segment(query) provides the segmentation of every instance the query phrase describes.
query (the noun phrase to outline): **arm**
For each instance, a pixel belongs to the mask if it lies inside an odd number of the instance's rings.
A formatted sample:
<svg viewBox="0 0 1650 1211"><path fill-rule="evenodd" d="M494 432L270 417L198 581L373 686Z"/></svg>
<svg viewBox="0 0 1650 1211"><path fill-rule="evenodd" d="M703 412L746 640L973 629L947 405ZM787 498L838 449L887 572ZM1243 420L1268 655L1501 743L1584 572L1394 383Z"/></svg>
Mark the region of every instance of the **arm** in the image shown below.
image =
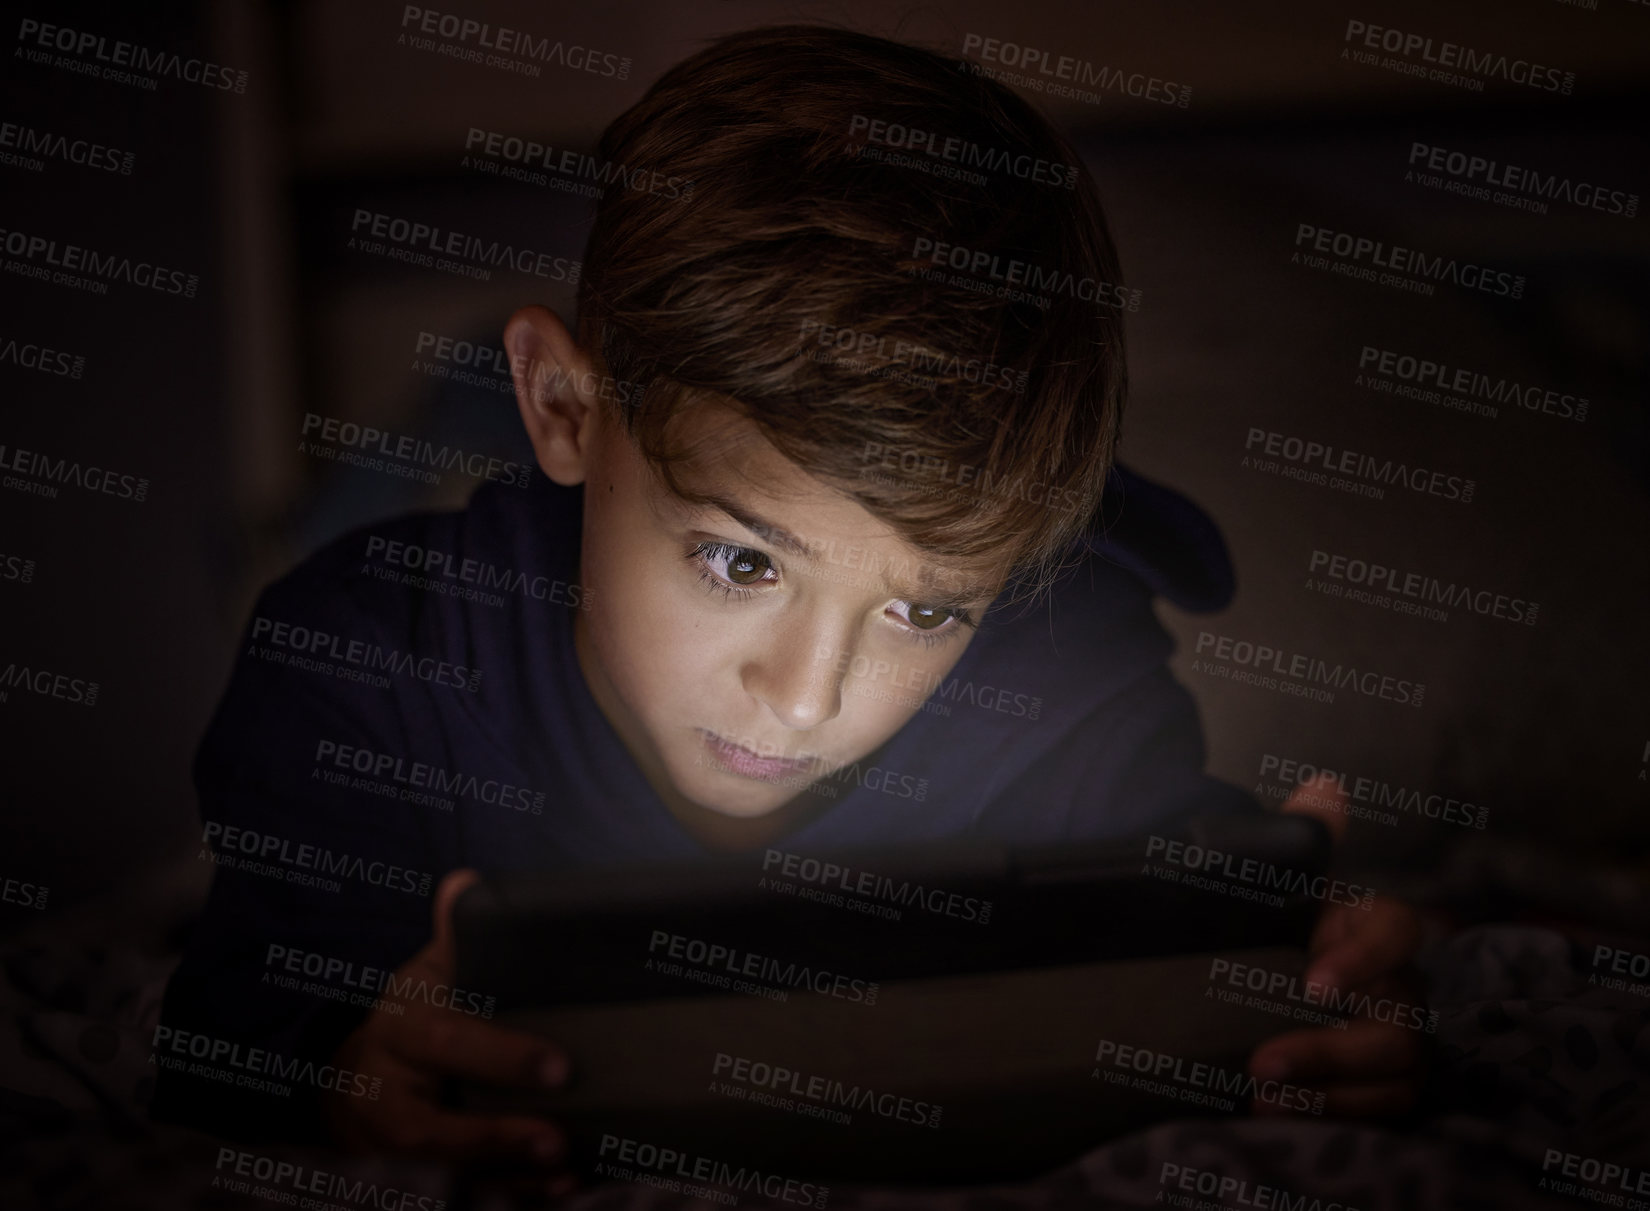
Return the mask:
<svg viewBox="0 0 1650 1211"><path fill-rule="evenodd" d="M1265 811L1247 792L1204 773L1205 748L1195 702L1166 667L1169 640L1143 604L1111 633L1112 668L1127 661L1134 673L1108 695L1038 764L1040 789L1010 797L1022 805L1063 795L1068 806L1063 835L1075 838L1124 837L1174 829L1197 814ZM1327 904L1311 937L1307 980L1355 997L1351 1004L1372 1006L1372 1014L1351 1022L1346 1029L1295 1030L1270 1039L1251 1055L1250 1070L1258 1079L1289 1079L1327 1092L1325 1110L1333 1115L1399 1114L1414 1104L1421 1082L1424 1036L1412 1023L1426 1020L1411 1008L1403 1014L1404 1025L1375 1018L1397 1006L1417 1007L1422 993L1407 970L1421 934L1417 916L1407 905L1379 896L1369 910ZM1331 783L1299 788L1281 808L1321 819L1338 841L1347 832L1346 795Z"/></svg>
<svg viewBox="0 0 1650 1211"><path fill-rule="evenodd" d="M316 750L322 740L384 752L409 751L394 693L273 663L251 652L250 627L230 683L196 755L195 778L203 823L201 860L218 859L209 898L168 988L155 1047L157 1057L197 1059L181 1036L199 1036L242 1049L246 1063L284 1068L289 1061L324 1063L367 1013L365 1008L302 987L368 992L337 979L317 981L286 966L288 955L316 955L354 965L346 979L371 981L366 969L392 969L428 937L431 881L446 864L428 812L330 784L317 775ZM154 1116L249 1140L317 1138L316 1083L292 1081L290 1096L276 1096L235 1080L244 1069L232 1062L217 1064L230 1078L215 1080L162 1064L158 1072ZM294 595L278 586L261 596L254 617L298 615ZM250 1058L254 1047L282 1059Z"/></svg>
<svg viewBox="0 0 1650 1211"><path fill-rule="evenodd" d="M1099 649L1084 653L1093 664L1094 701L1058 735L1041 736L1035 723L1024 728L1023 741L1042 742L1009 785L993 792L993 802L982 821L982 831L1020 841L1117 839L1170 830L1198 815L1263 811L1248 793L1205 772L1205 746L1194 700L1164 664L1171 643L1143 600L1124 620L1114 619Z"/></svg>
<svg viewBox="0 0 1650 1211"><path fill-rule="evenodd" d="M204 837L219 854L210 900L167 993L154 1051L177 1062L161 1066L154 1115L246 1141L334 1142L356 1151L413 1154L428 1162L507 1158L554 1171L565 1156L565 1138L554 1125L533 1117L453 1114L441 1105L444 1077L544 1088L566 1079L566 1056L551 1042L492 1024L478 996L455 991L450 909L472 872L451 871L464 859L463 811L442 812L375 791L369 780L383 762L438 759L450 735L451 704L416 686L379 687L280 661L248 646L196 758ZM254 613L407 652L419 646L404 598L341 576L323 574L324 592L306 592L287 581L264 595ZM368 756L365 764L329 760L347 749ZM547 1188L564 1188L564 1173Z"/></svg>
<svg viewBox="0 0 1650 1211"><path fill-rule="evenodd" d="M1325 1090L1325 1113L1349 1116L1390 1116L1412 1109L1424 1083L1430 1024L1424 1007L1425 987L1412 963L1423 934L1423 919L1409 904L1378 895L1368 909L1328 903L1322 912L1309 945L1309 963L1303 979L1328 990L1355 1008L1345 1029L1308 1029L1289 1032L1263 1043L1250 1058L1250 1072L1258 1078L1288 1080ZM1346 832L1348 795L1331 777L1298 787L1281 809L1322 819L1339 842ZM1261 1113L1277 1112L1277 1107L1259 1107Z"/></svg>

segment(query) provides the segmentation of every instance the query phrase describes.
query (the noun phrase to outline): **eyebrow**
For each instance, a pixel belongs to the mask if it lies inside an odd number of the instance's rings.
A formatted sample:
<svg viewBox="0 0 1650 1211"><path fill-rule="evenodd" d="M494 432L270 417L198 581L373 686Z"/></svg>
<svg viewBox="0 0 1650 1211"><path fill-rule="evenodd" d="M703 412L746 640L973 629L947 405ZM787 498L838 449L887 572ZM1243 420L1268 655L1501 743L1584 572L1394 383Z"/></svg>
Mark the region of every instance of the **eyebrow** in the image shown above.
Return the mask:
<svg viewBox="0 0 1650 1211"><path fill-rule="evenodd" d="M817 563L816 549L789 531L751 512L734 499L715 492L696 492L692 503L721 511L749 531L795 554L811 563ZM983 583L965 582L956 589L936 596L927 585L917 588L891 583L884 578L884 584L901 599L932 609L948 609L959 610L995 596L995 587Z"/></svg>

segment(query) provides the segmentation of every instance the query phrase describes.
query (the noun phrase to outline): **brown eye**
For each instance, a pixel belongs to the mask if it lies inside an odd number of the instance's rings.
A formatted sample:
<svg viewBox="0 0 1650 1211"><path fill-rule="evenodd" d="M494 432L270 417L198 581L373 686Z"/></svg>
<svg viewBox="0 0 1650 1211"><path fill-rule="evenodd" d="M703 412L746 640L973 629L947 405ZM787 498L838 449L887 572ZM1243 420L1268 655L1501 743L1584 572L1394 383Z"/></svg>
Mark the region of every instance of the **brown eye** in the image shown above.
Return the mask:
<svg viewBox="0 0 1650 1211"><path fill-rule="evenodd" d="M920 630L932 630L942 627L954 616L952 611L916 605L910 605L907 620L911 625Z"/></svg>
<svg viewBox="0 0 1650 1211"><path fill-rule="evenodd" d="M709 578L707 582L730 594L736 589L747 589L756 586L770 586L778 582L778 573L770 558L760 551L728 544L711 542L697 544L688 555L701 565L702 573Z"/></svg>
<svg viewBox="0 0 1650 1211"><path fill-rule="evenodd" d="M739 550L727 559L727 579L738 585L748 585L760 582L771 566L766 557L759 552L748 550Z"/></svg>

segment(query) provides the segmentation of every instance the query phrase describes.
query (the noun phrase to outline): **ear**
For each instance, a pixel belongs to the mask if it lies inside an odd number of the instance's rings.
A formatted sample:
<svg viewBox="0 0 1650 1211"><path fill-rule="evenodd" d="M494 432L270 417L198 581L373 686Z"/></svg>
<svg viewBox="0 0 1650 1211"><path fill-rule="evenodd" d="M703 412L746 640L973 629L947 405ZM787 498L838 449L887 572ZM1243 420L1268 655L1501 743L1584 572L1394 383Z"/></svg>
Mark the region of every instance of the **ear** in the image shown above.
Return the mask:
<svg viewBox="0 0 1650 1211"><path fill-rule="evenodd" d="M519 410L542 471L554 481L567 487L584 482L593 435L600 419L598 385L589 356L578 347L563 320L543 306L529 305L513 313L504 330L504 348L509 358Z"/></svg>

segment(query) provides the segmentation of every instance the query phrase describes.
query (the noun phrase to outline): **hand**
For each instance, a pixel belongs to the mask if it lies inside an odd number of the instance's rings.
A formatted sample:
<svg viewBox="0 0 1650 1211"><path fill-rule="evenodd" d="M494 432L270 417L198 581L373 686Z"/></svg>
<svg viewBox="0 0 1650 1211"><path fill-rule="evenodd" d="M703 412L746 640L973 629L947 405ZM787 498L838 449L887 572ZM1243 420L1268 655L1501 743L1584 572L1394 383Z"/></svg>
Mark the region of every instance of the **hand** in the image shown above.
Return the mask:
<svg viewBox="0 0 1650 1211"><path fill-rule="evenodd" d="M375 1009L333 1057L337 1066L383 1080L377 1101L334 1091L323 1100L323 1113L333 1138L353 1150L410 1154L455 1164L484 1160L524 1161L548 1177L547 1193L564 1193L575 1185L573 1177L564 1171L567 1140L554 1124L538 1117L455 1113L439 1105L441 1079L455 1076L526 1088L555 1089L565 1083L570 1065L561 1049L532 1034L506 1029L449 1007L437 1007L421 996L399 1000L403 1013ZM432 941L396 971L396 981L451 986L456 966L450 911L460 893L479 877L473 870L457 870L444 877L434 896Z"/></svg>
<svg viewBox="0 0 1650 1211"><path fill-rule="evenodd" d="M1377 896L1369 909L1334 903L1325 905L1309 944L1310 960L1302 981L1334 990L1324 1007L1343 1005L1371 1016L1353 1017L1344 1029L1320 1028L1292 1031L1265 1041L1250 1057L1249 1072L1260 1080L1283 1080L1325 1094L1323 1113L1350 1116L1384 1116L1401 1114L1414 1107L1425 1076L1426 1021L1421 980L1409 965L1422 937L1421 917L1405 903ZM1298 788L1282 808L1322 818L1338 841L1345 832L1347 797L1330 778ZM1276 1104L1255 1102L1256 1114L1288 1113Z"/></svg>

